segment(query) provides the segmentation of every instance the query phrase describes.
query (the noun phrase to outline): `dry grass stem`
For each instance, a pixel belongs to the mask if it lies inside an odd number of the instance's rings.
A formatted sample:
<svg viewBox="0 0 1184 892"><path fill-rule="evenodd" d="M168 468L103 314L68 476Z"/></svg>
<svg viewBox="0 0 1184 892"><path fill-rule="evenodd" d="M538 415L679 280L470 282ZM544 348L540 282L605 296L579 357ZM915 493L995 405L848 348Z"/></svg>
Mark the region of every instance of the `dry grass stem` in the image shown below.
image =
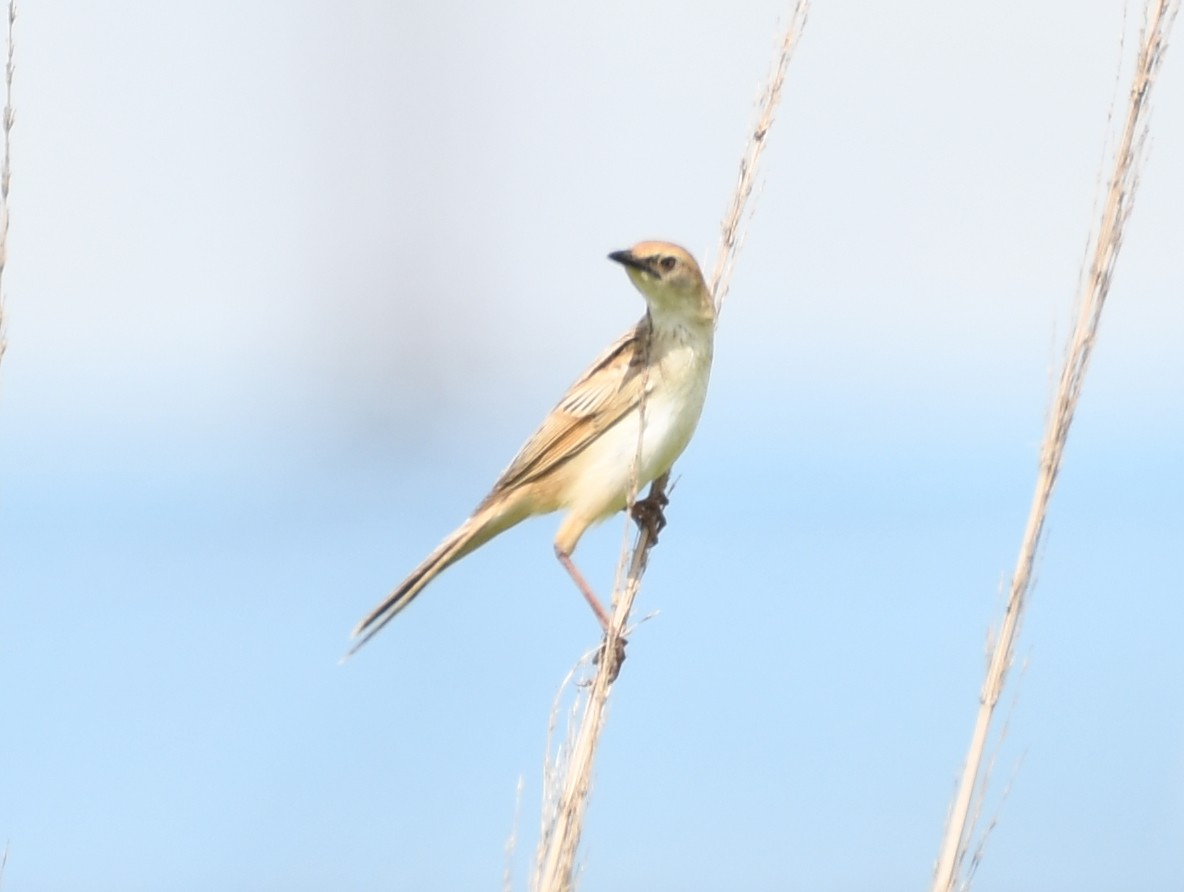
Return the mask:
<svg viewBox="0 0 1184 892"><path fill-rule="evenodd" d="M5 302L3 288L3 275L6 268L9 219L10 157L10 139L14 121L14 112L12 102L12 87L14 71L14 26L16 15L15 0L9 0L6 32L7 44L5 72L5 102L2 121L3 141L3 156L0 160L0 361L6 349Z"/></svg>
<svg viewBox="0 0 1184 892"><path fill-rule="evenodd" d="M747 231L747 222L752 217L752 208L749 204L760 162L779 103L784 82L793 51L806 24L808 12L808 1L800 0L795 5L780 43L775 61L767 83L758 102L759 114L740 162L738 178L731 205L721 224L721 236L716 261L707 284L716 302L717 318L729 290L735 262Z"/></svg>
<svg viewBox="0 0 1184 892"><path fill-rule="evenodd" d="M533 889L537 892L567 892L574 888L575 862L591 780L593 763L605 717L615 661L611 656L600 660L593 678L579 688L573 708L574 724L554 760L549 759L544 770L550 792L544 796L544 825L540 840ZM752 214L749 202L762 153L773 121L789 62L806 18L807 0L797 0L779 48L772 76L762 95L758 118L741 161L740 174L728 211L722 223L719 256L708 284L718 309L726 295L743 231L742 227ZM611 624L601 654L613 655L627 625L654 540L648 527L640 527L628 548L628 520L613 594ZM647 499L664 500L669 477L669 473L652 482ZM565 682L564 688L574 679L574 671ZM552 729L559 707L552 713ZM644 430L644 402L641 426Z"/></svg>
<svg viewBox="0 0 1184 892"><path fill-rule="evenodd" d="M546 743L547 758L544 763L542 803L542 824L536 853L535 868L530 888L537 891L548 888L545 884L553 873L559 869L559 836L566 824L561 818L568 795L566 784L570 773L571 754L575 742L572 730L579 720L579 696L567 705L563 736L558 736L559 718L563 712L565 695L570 691L582 667L591 660L591 654L585 654L579 663L567 673L560 686L550 712Z"/></svg>
<svg viewBox="0 0 1184 892"><path fill-rule="evenodd" d="M1146 147L1151 90L1163 60L1171 27L1179 8L1179 0L1151 0L1147 7L1124 126L1117 147L1098 226L1082 273L1077 315L1046 425L1034 494L1011 582L1004 618L992 651L980 698L980 705L965 765L951 809L935 869L932 889L936 892L951 892L959 879L974 829L974 820L968 820L974 798L984 795L978 779L993 715L1010 668L1050 500L1083 384L1122 242L1124 226L1129 217L1139 182L1139 165ZM970 884L967 876L960 887Z"/></svg>
<svg viewBox="0 0 1184 892"><path fill-rule="evenodd" d="M503 876L503 892L513 892L513 863L517 848L521 814L521 808L524 790L524 777L520 775L516 787L514 819L511 830L504 845L505 865Z"/></svg>

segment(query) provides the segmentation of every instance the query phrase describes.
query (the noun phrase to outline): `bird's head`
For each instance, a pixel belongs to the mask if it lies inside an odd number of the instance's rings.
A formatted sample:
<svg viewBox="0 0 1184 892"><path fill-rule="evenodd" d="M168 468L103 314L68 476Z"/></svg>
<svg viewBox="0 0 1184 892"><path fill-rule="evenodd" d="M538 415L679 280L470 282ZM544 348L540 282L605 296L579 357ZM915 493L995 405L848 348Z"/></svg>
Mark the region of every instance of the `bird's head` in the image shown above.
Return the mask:
<svg viewBox="0 0 1184 892"><path fill-rule="evenodd" d="M714 317L714 306L699 266L689 252L674 244L655 241L640 242L629 249L611 253L608 258L623 265L630 279L647 300L653 313L686 315L704 321L711 321Z"/></svg>

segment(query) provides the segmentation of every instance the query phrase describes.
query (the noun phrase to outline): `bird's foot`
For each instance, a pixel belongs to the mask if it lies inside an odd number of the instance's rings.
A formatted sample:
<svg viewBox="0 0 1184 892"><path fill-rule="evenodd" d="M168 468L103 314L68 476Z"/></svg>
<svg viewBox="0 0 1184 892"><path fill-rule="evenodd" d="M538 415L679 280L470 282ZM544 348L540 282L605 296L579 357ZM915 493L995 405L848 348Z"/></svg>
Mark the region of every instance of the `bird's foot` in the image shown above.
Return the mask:
<svg viewBox="0 0 1184 892"><path fill-rule="evenodd" d="M614 637L612 652L608 657L608 683L612 684L617 678L626 656L627 639L620 637ZM599 666L608 653L608 643L611 637L607 635L593 658L593 664Z"/></svg>
<svg viewBox="0 0 1184 892"><path fill-rule="evenodd" d="M651 545L656 544L658 540L658 535L665 526L667 522L664 515L664 508L669 504L669 500L664 493L651 491L645 498L637 501L632 505L630 513L638 527L647 531Z"/></svg>

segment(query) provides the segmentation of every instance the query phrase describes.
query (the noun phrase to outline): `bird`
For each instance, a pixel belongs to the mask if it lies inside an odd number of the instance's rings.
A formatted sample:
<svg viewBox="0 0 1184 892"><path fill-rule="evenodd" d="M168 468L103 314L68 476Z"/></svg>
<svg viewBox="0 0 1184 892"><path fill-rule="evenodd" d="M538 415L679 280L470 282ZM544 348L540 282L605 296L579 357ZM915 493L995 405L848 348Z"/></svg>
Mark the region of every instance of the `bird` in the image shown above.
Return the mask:
<svg viewBox="0 0 1184 892"><path fill-rule="evenodd" d="M607 636L611 622L607 612L571 558L584 531L627 507L631 494L667 472L691 440L705 403L712 362L716 311L712 296L696 261L683 247L663 241L643 241L628 249L610 253L607 258L620 264L647 304L644 316L601 354L572 385L511 462L467 520L454 531L354 628L348 658L371 640L442 571L528 517L565 511L554 541L554 553L592 609Z"/></svg>

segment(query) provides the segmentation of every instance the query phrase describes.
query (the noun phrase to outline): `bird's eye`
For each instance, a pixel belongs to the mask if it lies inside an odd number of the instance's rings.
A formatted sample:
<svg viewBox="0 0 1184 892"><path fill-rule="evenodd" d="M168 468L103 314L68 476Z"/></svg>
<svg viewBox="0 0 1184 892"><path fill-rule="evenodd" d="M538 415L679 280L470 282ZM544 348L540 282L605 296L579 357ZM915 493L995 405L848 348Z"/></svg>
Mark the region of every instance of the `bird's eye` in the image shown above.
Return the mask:
<svg viewBox="0 0 1184 892"><path fill-rule="evenodd" d="M664 256L659 262L662 269L666 272L670 272L675 267L677 260L672 256Z"/></svg>

